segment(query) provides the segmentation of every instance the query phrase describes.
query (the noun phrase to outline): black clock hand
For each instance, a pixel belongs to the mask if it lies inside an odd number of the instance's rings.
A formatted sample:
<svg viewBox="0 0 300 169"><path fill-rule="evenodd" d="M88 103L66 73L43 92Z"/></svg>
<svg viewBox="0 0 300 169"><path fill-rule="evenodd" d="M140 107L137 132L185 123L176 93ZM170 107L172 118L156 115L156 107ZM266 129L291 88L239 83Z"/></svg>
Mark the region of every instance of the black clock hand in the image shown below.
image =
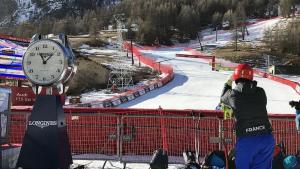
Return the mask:
<svg viewBox="0 0 300 169"><path fill-rule="evenodd" d="M39 55L42 59L43 63L43 65L45 61L42 53L39 53Z"/></svg>
<svg viewBox="0 0 300 169"><path fill-rule="evenodd" d="M47 62L54 54L49 54L50 56L45 60L46 64Z"/></svg>

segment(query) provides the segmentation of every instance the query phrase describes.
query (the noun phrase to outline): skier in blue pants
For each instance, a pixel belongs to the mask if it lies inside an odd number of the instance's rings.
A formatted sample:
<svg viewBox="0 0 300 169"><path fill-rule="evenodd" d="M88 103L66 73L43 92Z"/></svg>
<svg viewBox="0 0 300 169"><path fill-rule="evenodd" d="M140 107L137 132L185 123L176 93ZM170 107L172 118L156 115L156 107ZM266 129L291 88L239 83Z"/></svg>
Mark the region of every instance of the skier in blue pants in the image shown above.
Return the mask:
<svg viewBox="0 0 300 169"><path fill-rule="evenodd" d="M253 70L248 64L239 64L236 68L233 75L231 77L225 84L221 97L221 103L230 106L233 112L233 116L235 117L235 127L237 139L236 146L236 157L235 161L236 165L236 169L272 169L272 159L275 143L272 133L272 128L268 118L266 107L267 101L266 95L264 89L257 86L257 82L253 80ZM232 81L235 81L236 85L234 89L232 89Z"/></svg>

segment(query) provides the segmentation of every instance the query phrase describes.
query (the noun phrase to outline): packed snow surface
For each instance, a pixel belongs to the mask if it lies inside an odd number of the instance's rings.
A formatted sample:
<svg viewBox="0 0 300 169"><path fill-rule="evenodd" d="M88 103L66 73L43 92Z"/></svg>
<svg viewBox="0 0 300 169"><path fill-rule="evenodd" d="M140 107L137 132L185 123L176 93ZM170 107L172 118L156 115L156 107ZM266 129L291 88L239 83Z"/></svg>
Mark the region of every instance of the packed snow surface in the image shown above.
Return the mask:
<svg viewBox="0 0 300 169"><path fill-rule="evenodd" d="M121 107L140 108L157 108L160 106L165 109L203 109L214 110L220 100L220 95L227 78L233 73L229 71L212 71L208 61L195 58L179 58L174 55L182 50L179 47L177 52L173 47L172 51L160 49L161 50L151 50L143 51L144 54L157 60L169 60L164 63L173 65L174 71L174 80L165 86L157 90L155 90L130 102L121 105ZM294 110L289 106L288 102L291 100L299 100L299 95L290 87L255 75L255 80L258 81L258 86L264 88L266 92L268 102L267 107L268 112L274 114L293 114Z"/></svg>

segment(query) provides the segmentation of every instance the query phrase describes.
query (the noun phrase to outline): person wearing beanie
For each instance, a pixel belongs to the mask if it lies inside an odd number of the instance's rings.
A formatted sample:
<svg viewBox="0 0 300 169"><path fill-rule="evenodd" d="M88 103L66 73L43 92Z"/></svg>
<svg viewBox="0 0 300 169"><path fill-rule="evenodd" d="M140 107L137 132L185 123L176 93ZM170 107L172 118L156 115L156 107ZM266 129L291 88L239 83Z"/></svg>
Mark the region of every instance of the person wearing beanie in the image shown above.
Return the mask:
<svg viewBox="0 0 300 169"><path fill-rule="evenodd" d="M227 81L224 86L222 93L220 102L228 106L232 109L235 122L235 127L237 139L235 147L236 152L235 161L236 169L272 169L272 158L275 142L272 132L272 128L269 121L266 107L267 103L267 98L264 89L257 86L257 82L253 80L253 70L248 64L239 64L236 68L233 74ZM236 86L232 89L232 82L235 81Z"/></svg>

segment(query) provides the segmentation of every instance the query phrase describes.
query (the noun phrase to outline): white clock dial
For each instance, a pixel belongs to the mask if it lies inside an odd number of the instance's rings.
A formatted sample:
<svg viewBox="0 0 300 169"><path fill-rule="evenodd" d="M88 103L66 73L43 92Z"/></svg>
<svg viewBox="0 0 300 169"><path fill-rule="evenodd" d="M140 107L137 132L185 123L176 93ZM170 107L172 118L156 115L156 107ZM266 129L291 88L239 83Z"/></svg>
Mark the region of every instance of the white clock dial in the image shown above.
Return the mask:
<svg viewBox="0 0 300 169"><path fill-rule="evenodd" d="M66 67L66 63L65 54L62 47L56 42L52 40L39 40L28 47L28 48L23 58L23 70L26 76L34 83L40 85L49 85L59 81L63 74Z"/></svg>

